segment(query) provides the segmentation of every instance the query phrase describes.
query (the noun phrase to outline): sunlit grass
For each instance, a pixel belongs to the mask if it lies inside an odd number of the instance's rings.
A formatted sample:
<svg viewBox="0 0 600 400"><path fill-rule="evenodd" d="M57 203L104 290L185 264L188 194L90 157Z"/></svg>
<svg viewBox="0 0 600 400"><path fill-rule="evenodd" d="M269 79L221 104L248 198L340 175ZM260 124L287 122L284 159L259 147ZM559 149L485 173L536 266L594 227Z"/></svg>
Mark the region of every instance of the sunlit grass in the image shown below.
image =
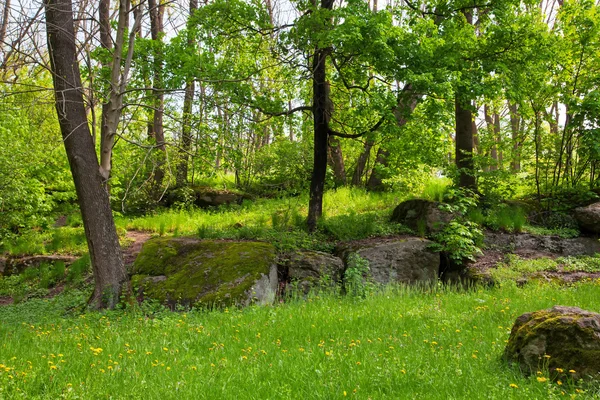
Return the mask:
<svg viewBox="0 0 600 400"><path fill-rule="evenodd" d="M144 230L164 234L193 235L201 231L225 231L243 228L281 228L280 223L282 219L286 221L289 228L301 228L306 218L308 207L308 196L302 196L279 199L258 199L254 201L245 201L240 205L224 206L218 209L210 210L195 209L189 210L165 210L145 216L131 219L117 218L117 225L128 229ZM401 195L393 193L372 194L360 189L350 188L327 191L324 196L324 218L331 218L344 215L359 214L369 212L390 212L403 199Z"/></svg>
<svg viewBox="0 0 600 400"><path fill-rule="evenodd" d="M84 302L86 293L74 291L52 300L36 300L13 306L0 307L0 365L0 398L105 398L153 399L174 398L238 399L323 398L392 399L547 399L568 397L593 398L598 395L598 386L582 386L571 382L553 383L541 368L542 375L525 377L516 369L505 364L501 358L511 326L520 314L561 304L599 311L597 299L600 294L598 281L569 287L528 286L520 290L513 285L487 290L456 291L444 288L429 290L395 288L360 299L325 295L275 306L217 311L165 312L149 305L105 313L64 314L64 309Z"/></svg>

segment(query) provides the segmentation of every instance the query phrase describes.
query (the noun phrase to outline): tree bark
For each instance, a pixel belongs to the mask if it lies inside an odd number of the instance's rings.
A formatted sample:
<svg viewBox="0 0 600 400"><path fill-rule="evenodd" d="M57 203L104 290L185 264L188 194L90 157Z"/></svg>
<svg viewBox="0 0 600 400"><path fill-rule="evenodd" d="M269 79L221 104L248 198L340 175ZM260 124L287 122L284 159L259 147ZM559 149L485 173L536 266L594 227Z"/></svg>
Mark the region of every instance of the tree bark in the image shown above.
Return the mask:
<svg viewBox="0 0 600 400"><path fill-rule="evenodd" d="M341 145L340 140L334 136L330 136L328 140L329 156L329 162L333 170L334 176L334 182L336 186L342 186L346 185L346 174L345 167Z"/></svg>
<svg viewBox="0 0 600 400"><path fill-rule="evenodd" d="M492 136L493 143L490 152L490 156L492 160L490 167L491 171L497 170L499 165L498 146L497 146L500 135L500 126L499 115L496 113L490 114L487 104L484 104L484 115L488 130Z"/></svg>
<svg viewBox="0 0 600 400"><path fill-rule="evenodd" d="M107 192L105 188L86 115L82 92L82 84L77 61L72 7L71 0L45 0L46 24L49 56L51 64L55 95L55 102L61 131L80 206L94 276L95 288L89 302L93 308L113 308L118 302L127 278L121 251Z"/></svg>
<svg viewBox="0 0 600 400"><path fill-rule="evenodd" d="M473 133L472 113L468 105L465 107L461 98L461 93L458 89L455 98L455 160L458 171L458 187L465 188L475 191L476 187L473 158Z"/></svg>
<svg viewBox="0 0 600 400"><path fill-rule="evenodd" d="M179 156L179 161L177 165L176 180L176 186L181 187L187 185L188 168L190 157L192 138L192 128L191 124L192 114L192 108L194 97L195 87L195 83L194 79L188 79L186 83L183 107L182 130L182 135ZM190 18L198 7L198 0L190 0ZM194 38L190 35L187 40L187 46L192 47L194 43Z"/></svg>
<svg viewBox="0 0 600 400"><path fill-rule="evenodd" d="M411 84L406 84L398 96L398 104L394 112L394 113L398 127L403 127L408 121L410 116L416 107L420 96L414 92ZM383 183L384 175L381 170L388 166L388 161L389 153L382 145L378 150L372 172L367 183L367 189L371 191L382 191L385 187ZM382 166L378 169L378 165Z"/></svg>
<svg viewBox="0 0 600 400"><path fill-rule="evenodd" d="M1 53L2 49L5 40L8 23L8 21L10 17L11 0L6 0L5 2L5 6L4 10L2 14L2 19L0 23L0 51Z"/></svg>
<svg viewBox="0 0 600 400"><path fill-rule="evenodd" d="M156 167L154 170L153 187L152 193L155 200L158 200L161 195L161 188L165 175L164 168L166 151L163 122L164 116L164 95L162 91L164 86L163 81L163 65L162 38L164 31L163 21L164 11L164 4L159 0L148 0L149 11L150 19L151 37L154 43L153 65L154 63L153 74L152 94L153 100L153 120L150 128L150 136L154 138L157 149L160 150Z"/></svg>
<svg viewBox="0 0 600 400"><path fill-rule="evenodd" d="M520 162L521 143L520 142L520 123L521 125L520 117L518 113L518 109L517 104L508 103L510 118L511 133L512 137L511 136L513 150L511 160L511 169L514 173L519 172L521 167Z"/></svg>
<svg viewBox="0 0 600 400"><path fill-rule="evenodd" d="M352 177L352 186L362 186L362 178L364 174L367 162L369 158L372 148L374 144L374 140L370 139L366 139L364 146L363 151L360 155L357 161L357 164Z"/></svg>
<svg viewBox="0 0 600 400"><path fill-rule="evenodd" d="M330 116L328 112L330 107L329 90L329 85L326 79L326 60L332 50L329 48L321 48L317 47L313 56L313 62L312 66L313 76L313 114L314 136L314 146L313 150L314 158L313 170L311 179L309 205L307 222L309 231L314 232L317 227L317 222L322 214L322 204L327 165L328 148L329 124ZM321 8L331 10L333 6L333 0L321 0Z"/></svg>

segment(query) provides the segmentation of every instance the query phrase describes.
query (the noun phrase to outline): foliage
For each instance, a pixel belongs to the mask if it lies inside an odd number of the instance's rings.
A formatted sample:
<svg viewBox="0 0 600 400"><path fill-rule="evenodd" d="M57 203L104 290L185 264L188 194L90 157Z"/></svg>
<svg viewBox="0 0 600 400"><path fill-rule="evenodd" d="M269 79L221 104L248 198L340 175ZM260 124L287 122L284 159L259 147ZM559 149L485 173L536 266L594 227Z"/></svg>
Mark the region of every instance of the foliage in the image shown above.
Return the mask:
<svg viewBox="0 0 600 400"><path fill-rule="evenodd" d="M447 253L450 258L455 261L460 262L467 260L475 261L475 257L482 254L480 247L482 245L483 235L478 225L468 220L463 221L453 220L448 223L441 232L434 234L433 237L436 243L432 246L435 250Z"/></svg>
<svg viewBox="0 0 600 400"><path fill-rule="evenodd" d="M594 256L575 256L551 258L524 259L516 255L507 255L505 261L490 271L491 276L496 280L501 282L509 280L513 281L525 278L538 278L544 275L544 273L571 273L575 272L596 273L600 272L600 258L598 255Z"/></svg>
<svg viewBox="0 0 600 400"><path fill-rule="evenodd" d="M344 272L343 282L346 293L351 295L351 296L364 298L374 289L374 285L368 281L369 266L369 262L357 253L351 253L348 257L346 262L347 266Z"/></svg>

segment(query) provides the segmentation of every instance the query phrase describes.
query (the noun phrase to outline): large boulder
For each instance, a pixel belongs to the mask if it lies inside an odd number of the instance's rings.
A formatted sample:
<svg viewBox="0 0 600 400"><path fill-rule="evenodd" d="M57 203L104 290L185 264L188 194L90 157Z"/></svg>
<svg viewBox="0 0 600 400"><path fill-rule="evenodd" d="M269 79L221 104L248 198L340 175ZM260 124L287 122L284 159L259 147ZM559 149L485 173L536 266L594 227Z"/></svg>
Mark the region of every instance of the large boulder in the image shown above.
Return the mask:
<svg viewBox="0 0 600 400"><path fill-rule="evenodd" d="M381 284L399 283L416 284L430 283L437 280L441 260L440 253L430 249L431 241L416 237L405 237L389 239L370 239L346 243L339 246L336 252L346 261L351 253L356 253L362 258L369 262L369 274L372 281Z"/></svg>
<svg viewBox="0 0 600 400"><path fill-rule="evenodd" d="M581 230L590 233L596 234L600 234L600 201L592 204L585 207L581 207L575 208L574 212L574 216Z"/></svg>
<svg viewBox="0 0 600 400"><path fill-rule="evenodd" d="M593 255L600 252L600 243L597 239L588 237L568 238L562 238L558 236L552 236L534 235L525 233L517 234L511 234L495 232L486 232L484 238L484 244L486 249L516 254L524 258L567 256Z"/></svg>
<svg viewBox="0 0 600 400"><path fill-rule="evenodd" d="M505 359L511 362L518 363L522 371L527 374L535 373L543 368L547 368L554 373L576 371L568 374L578 378L590 377L595 378L600 378L600 314L583 310L575 307L554 306L553 308L524 314L518 317L512 329L504 354Z"/></svg>
<svg viewBox="0 0 600 400"><path fill-rule="evenodd" d="M344 271L344 265L341 259L330 254L316 251L298 250L281 258L281 265L284 271L283 275L286 281L297 286L306 294L311 288L323 285L328 285L333 286L340 282Z"/></svg>
<svg viewBox="0 0 600 400"><path fill-rule="evenodd" d="M409 227L418 234L424 236L428 234L439 232L448 223L454 218L453 214L449 212L441 210L439 207L441 203L422 199L412 199L400 203L394 210L391 219L393 222L397 222Z"/></svg>
<svg viewBox="0 0 600 400"><path fill-rule="evenodd" d="M141 297L155 299L172 307L178 304L186 306L202 305L206 306L247 305L251 303L265 304L273 302L277 289L277 269L275 248L270 244L258 242L206 241L190 238L157 238L146 241L132 268L132 286L137 289Z"/></svg>

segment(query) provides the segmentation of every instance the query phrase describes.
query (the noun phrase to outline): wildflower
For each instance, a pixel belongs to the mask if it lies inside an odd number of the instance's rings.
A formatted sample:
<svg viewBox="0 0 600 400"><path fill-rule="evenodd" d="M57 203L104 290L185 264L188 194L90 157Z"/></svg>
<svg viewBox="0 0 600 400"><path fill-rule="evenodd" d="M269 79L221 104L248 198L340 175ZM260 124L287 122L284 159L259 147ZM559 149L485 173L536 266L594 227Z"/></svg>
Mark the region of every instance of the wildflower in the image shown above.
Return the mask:
<svg viewBox="0 0 600 400"><path fill-rule="evenodd" d="M576 371L572 369L568 371L570 372L569 373L573 374L577 372Z"/></svg>
<svg viewBox="0 0 600 400"><path fill-rule="evenodd" d="M51 365L50 368L52 370L56 370L57 368L57 366L55 365Z"/></svg>
<svg viewBox="0 0 600 400"><path fill-rule="evenodd" d="M343 393L344 396L347 396L347 392L345 390Z"/></svg>
<svg viewBox="0 0 600 400"><path fill-rule="evenodd" d="M538 377L536 378L538 382L543 383L547 381L547 378L545 377Z"/></svg>
<svg viewBox="0 0 600 400"><path fill-rule="evenodd" d="M556 368L555 371L559 373L563 373L565 371L561 368Z"/></svg>
<svg viewBox="0 0 600 400"><path fill-rule="evenodd" d="M361 363L362 362L358 361L357 360L356 365L361 365Z"/></svg>
<svg viewBox="0 0 600 400"><path fill-rule="evenodd" d="M515 388L518 388L518 385L514 383L511 383L509 386L509 387L517 389Z"/></svg>
<svg viewBox="0 0 600 400"><path fill-rule="evenodd" d="M558 386L562 385L562 381L560 380L558 380L557 383L557 385L560 385Z"/></svg>
<svg viewBox="0 0 600 400"><path fill-rule="evenodd" d="M476 354L472 354L472 358L476 359L477 357L477 355Z"/></svg>
<svg viewBox="0 0 600 400"><path fill-rule="evenodd" d="M163 351L168 351L168 348L164 347L163 346Z"/></svg>
<svg viewBox="0 0 600 400"><path fill-rule="evenodd" d="M551 356L547 354L546 355L545 353L544 358L548 359L552 357Z"/></svg>

